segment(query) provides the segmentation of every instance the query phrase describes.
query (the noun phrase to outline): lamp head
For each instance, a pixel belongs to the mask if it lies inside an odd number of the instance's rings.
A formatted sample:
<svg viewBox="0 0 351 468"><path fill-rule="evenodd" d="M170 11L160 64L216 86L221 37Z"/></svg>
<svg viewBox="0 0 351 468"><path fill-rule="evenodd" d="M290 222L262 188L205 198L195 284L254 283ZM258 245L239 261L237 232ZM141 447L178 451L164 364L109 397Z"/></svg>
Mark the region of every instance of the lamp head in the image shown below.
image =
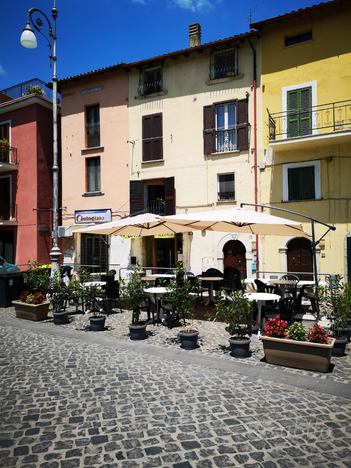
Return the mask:
<svg viewBox="0 0 351 468"><path fill-rule="evenodd" d="M33 49L37 47L37 42L36 37L32 28L31 27L29 22L28 21L26 26L23 30L20 41L22 46L26 48Z"/></svg>

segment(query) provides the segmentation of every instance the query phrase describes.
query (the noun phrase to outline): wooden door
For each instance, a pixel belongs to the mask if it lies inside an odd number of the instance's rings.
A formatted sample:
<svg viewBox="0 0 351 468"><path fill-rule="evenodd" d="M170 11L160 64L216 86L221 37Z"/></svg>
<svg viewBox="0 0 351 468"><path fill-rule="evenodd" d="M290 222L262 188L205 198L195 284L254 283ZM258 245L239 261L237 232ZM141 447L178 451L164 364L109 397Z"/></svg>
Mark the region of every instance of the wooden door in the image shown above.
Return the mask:
<svg viewBox="0 0 351 468"><path fill-rule="evenodd" d="M302 280L313 280L313 258L311 246L311 242L307 239L301 238L296 238L289 242L288 247L288 256L287 260L288 268L288 272L294 273Z"/></svg>
<svg viewBox="0 0 351 468"><path fill-rule="evenodd" d="M239 241L235 240L231 240L226 243L223 249L224 257L224 261L228 257L230 250L234 258L233 263L229 265L236 268L240 271L241 275L241 279L245 279L247 277L246 264L246 250L244 245Z"/></svg>

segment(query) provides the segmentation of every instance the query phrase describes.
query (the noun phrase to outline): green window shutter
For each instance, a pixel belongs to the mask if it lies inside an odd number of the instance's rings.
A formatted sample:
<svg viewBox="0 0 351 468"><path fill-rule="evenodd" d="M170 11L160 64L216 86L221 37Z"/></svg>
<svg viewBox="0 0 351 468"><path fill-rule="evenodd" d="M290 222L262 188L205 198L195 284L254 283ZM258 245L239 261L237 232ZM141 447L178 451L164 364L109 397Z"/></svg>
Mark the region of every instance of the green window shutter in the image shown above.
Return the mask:
<svg viewBox="0 0 351 468"><path fill-rule="evenodd" d="M312 103L311 94L311 87L289 91L287 94L287 108L288 138L296 137L311 134L312 126L312 118L311 107Z"/></svg>
<svg viewBox="0 0 351 468"><path fill-rule="evenodd" d="M307 166L309 167L296 168L288 169L288 191L289 201L306 200L315 199L315 185L314 166Z"/></svg>

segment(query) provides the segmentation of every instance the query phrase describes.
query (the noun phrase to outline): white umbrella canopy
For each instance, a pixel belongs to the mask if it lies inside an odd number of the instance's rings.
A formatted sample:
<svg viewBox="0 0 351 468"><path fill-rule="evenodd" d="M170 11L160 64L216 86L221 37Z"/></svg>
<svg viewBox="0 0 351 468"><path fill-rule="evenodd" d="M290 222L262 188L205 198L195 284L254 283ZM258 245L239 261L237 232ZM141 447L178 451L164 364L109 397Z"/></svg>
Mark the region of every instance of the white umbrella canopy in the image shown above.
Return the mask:
<svg viewBox="0 0 351 468"><path fill-rule="evenodd" d="M271 215L242 208L235 208L226 210L217 210L168 216L159 216L160 220L182 225L193 230L203 230L223 232L244 233L248 234L286 236L298 236L309 237L307 233L304 231L301 223L284 218Z"/></svg>
<svg viewBox="0 0 351 468"><path fill-rule="evenodd" d="M138 215L99 225L86 227L80 230L76 230L75 232L82 233L100 234L107 235L115 235L139 237L160 235L180 233L186 232L190 232L194 229L164 220L160 220L156 215L149 213Z"/></svg>

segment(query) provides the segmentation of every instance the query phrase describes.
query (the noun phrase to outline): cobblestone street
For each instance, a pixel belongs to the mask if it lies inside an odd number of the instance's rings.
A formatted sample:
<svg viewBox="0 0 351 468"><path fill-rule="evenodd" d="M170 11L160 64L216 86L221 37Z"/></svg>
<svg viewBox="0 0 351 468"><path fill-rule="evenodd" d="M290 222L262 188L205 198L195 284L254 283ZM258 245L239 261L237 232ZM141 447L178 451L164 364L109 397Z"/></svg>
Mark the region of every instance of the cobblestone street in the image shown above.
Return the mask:
<svg viewBox="0 0 351 468"><path fill-rule="evenodd" d="M252 355L243 361L231 357L224 325L202 322L199 326L201 338L199 349L191 351L180 350L176 329L149 326L148 338L141 343L129 340L127 326L131 313L124 312L108 316L106 332L89 332L87 316L73 314L69 325L55 326L50 318L43 323L17 319L11 309L0 309L1 352L0 466L35 468L112 467L130 468L165 467L180 468L251 467L351 467L351 425L350 344L345 357L333 358L331 372L324 374L272 366L264 362L261 342L252 336Z"/></svg>

